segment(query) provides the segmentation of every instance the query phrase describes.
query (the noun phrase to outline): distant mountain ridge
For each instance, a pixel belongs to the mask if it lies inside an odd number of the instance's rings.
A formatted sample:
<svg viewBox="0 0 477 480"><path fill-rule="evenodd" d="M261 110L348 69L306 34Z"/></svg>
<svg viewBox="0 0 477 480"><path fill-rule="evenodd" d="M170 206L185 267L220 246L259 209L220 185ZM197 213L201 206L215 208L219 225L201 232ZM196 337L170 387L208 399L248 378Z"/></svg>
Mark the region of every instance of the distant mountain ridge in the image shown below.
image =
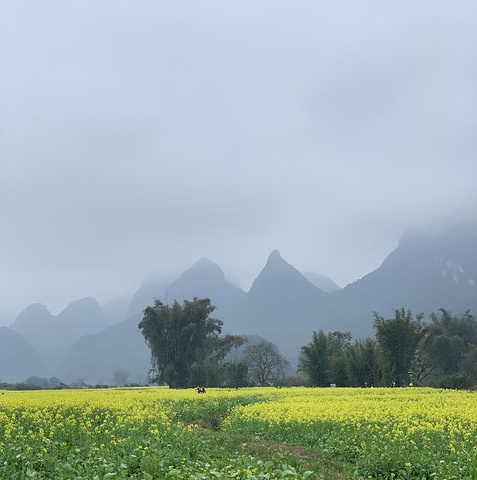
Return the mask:
<svg viewBox="0 0 477 480"><path fill-rule="evenodd" d="M301 272L304 277L309 281L316 287L323 291L328 293L340 290L340 287L329 277L315 272L309 271L304 271L306 272Z"/></svg>
<svg viewBox="0 0 477 480"><path fill-rule="evenodd" d="M362 320L374 310L386 315L392 314L392 309L402 306L416 313L421 312L427 314L440 308L444 308L457 313L462 313L469 309L477 313L477 229L470 229L463 234L455 230L442 232L438 235L410 232L403 235L397 247L383 262L379 268L341 290L332 294L334 298L333 307L330 312L332 320L341 324L343 329L350 330L354 335L370 334L372 330L370 321L366 323Z"/></svg>
<svg viewBox="0 0 477 480"><path fill-rule="evenodd" d="M269 256L264 267L255 280L246 296L240 312L242 318L240 322L235 318L231 323L236 331L238 326L233 323L239 323L242 331L264 337L277 344L284 354L290 356L297 356L300 343L310 335L314 325L319 325L319 318L315 313L324 307L326 294L311 283L296 269L282 258L278 250L274 250Z"/></svg>
<svg viewBox="0 0 477 480"><path fill-rule="evenodd" d="M71 382L85 381L89 383L95 383L106 384L112 381L114 372L121 369L130 371L130 382L146 382L148 374L150 355L138 326L142 316L138 314L126 320L108 327L100 333L85 335L76 342L69 354L61 363L55 374L66 381Z"/></svg>
<svg viewBox="0 0 477 480"><path fill-rule="evenodd" d="M302 345L309 341L312 331L317 329L349 331L356 337L372 335L372 312L377 311L384 315L392 315L392 310L403 306L417 313L422 311L426 314L444 307L459 314L469 309L477 313L477 229L467 228L464 233L454 230L433 234L407 232L401 239L397 248L387 256L379 268L342 289L332 282L330 291L320 288L282 258L278 250L271 252L264 266L247 293L228 281L221 268L210 260L201 259L184 272L177 280L167 283L160 280L145 282L133 297L128 309L130 317L105 329L101 309L94 299L75 302L55 318L44 305L37 304L29 307L19 315L12 327L30 341L44 359L48 368L62 364L55 372L62 378L73 380L80 378L93 382L110 380L115 369L128 369L138 377L147 372L149 353L137 326L144 308L158 298L166 303L199 297L209 297L217 307L214 315L224 321L224 330L228 332L261 336L275 343L287 357L296 357ZM60 353L55 345L60 342L65 347Z"/></svg>
<svg viewBox="0 0 477 480"><path fill-rule="evenodd" d="M0 327L0 382L15 382L24 380L28 377L34 375L40 375L44 374L43 362L38 352L18 333L7 327Z"/></svg>
<svg viewBox="0 0 477 480"><path fill-rule="evenodd" d="M10 328L22 335L38 352L42 358L47 372L53 371L61 360L65 358L76 341L85 334L98 333L106 327L103 313L98 303L94 298L88 297L71 303L61 312L55 316L51 314L46 306L42 304L33 304L20 313Z"/></svg>

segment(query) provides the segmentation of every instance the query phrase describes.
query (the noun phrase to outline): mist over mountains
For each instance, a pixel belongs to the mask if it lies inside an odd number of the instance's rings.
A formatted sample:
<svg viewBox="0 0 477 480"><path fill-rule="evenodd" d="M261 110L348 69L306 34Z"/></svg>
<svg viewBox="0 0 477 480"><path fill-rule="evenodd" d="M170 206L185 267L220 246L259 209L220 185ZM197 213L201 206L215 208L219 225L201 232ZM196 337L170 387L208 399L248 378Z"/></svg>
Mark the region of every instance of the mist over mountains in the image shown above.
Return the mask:
<svg viewBox="0 0 477 480"><path fill-rule="evenodd" d="M300 272L283 258L277 249L272 252L248 292L229 282L221 268L211 260L201 259L171 282L159 279L145 281L134 294L128 304L123 300L101 307L93 297L75 301L55 317L44 304L33 304L20 313L11 328L0 328L1 366L0 381L24 380L27 375L54 375L68 382L82 380L89 383L109 383L117 369L129 370L131 382L144 382L149 366L149 353L138 327L143 309L157 298L167 303L198 297L209 297L217 308L214 315L224 321L224 330L236 334L261 336L275 343L288 358L296 358L302 345L307 344L314 329L350 331L355 338L372 335L372 312L377 311L384 315L392 315L392 309L402 307L427 314L442 307L458 314L468 310L477 311L477 228L466 227L437 233L409 232L402 236L398 246L383 262L379 268L340 290L331 279L318 274Z"/></svg>

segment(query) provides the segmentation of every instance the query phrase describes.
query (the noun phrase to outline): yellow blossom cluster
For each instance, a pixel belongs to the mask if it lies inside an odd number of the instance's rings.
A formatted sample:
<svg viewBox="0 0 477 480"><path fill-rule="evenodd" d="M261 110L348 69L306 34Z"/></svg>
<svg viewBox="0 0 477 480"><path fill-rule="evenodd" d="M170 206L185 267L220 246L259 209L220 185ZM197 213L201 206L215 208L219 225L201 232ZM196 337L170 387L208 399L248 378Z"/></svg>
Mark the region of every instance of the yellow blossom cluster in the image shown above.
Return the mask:
<svg viewBox="0 0 477 480"><path fill-rule="evenodd" d="M248 445L266 440L282 444L302 445L349 464L358 477L384 479L443 478L477 479L477 398L474 392L441 390L422 388L290 388L208 389L205 395L199 395L193 390L174 390L157 388L90 389L14 392L3 392L0 401L0 478L20 478L24 475L39 478L68 478L132 478L151 479L172 476L179 478L216 478L307 478L309 472L299 472L281 460L277 463L255 459L247 453ZM230 452L226 450L226 442L210 443L202 433L208 419L215 419L213 427L238 437L238 445Z"/></svg>

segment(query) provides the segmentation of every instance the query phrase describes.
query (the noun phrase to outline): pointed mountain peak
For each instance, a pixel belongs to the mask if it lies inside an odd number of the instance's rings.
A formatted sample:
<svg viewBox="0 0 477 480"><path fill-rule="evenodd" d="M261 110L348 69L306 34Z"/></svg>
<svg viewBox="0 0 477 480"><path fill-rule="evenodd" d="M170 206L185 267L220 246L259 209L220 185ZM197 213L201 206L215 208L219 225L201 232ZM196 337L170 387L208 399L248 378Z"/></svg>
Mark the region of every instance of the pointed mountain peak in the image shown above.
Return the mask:
<svg viewBox="0 0 477 480"><path fill-rule="evenodd" d="M268 263L280 261L284 261L278 249L274 249L270 254L267 260L267 264Z"/></svg>
<svg viewBox="0 0 477 480"><path fill-rule="evenodd" d="M270 269L273 270L277 269L282 270L289 271L287 272L296 274L300 276L304 276L300 272L283 258L278 249L274 249L269 255L266 263L264 268L262 272Z"/></svg>
<svg viewBox="0 0 477 480"><path fill-rule="evenodd" d="M263 270L273 269L272 270L278 269L282 269L295 270L299 273L295 268L284 259L278 249L274 249L269 255Z"/></svg>
<svg viewBox="0 0 477 480"><path fill-rule="evenodd" d="M249 293L253 295L260 295L263 290L282 290L290 289L295 290L301 287L308 290L319 290L302 274L293 266L283 259L278 250L273 250L269 256L263 269L253 283Z"/></svg>

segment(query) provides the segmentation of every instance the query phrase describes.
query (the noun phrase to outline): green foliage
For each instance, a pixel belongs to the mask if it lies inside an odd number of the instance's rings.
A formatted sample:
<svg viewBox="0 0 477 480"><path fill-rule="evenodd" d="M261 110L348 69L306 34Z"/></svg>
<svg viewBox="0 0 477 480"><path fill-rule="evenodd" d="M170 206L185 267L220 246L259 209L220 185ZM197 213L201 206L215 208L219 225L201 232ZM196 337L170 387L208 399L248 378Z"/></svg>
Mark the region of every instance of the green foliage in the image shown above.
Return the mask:
<svg viewBox="0 0 477 480"><path fill-rule="evenodd" d="M463 356L463 358L460 364L460 369L472 378L474 382L477 380L477 344L470 344L467 351Z"/></svg>
<svg viewBox="0 0 477 480"><path fill-rule="evenodd" d="M376 340L371 338L367 338L363 340L358 340L347 347L347 364L346 364L348 379L347 384L351 386L376 386L380 384L382 379L382 358Z"/></svg>
<svg viewBox="0 0 477 480"><path fill-rule="evenodd" d="M329 386L331 382L342 386L347 384L347 348L350 346L351 336L348 332L343 333L337 331L326 334L321 330L312 332L312 341L307 345L302 347L299 362L299 370L308 376L312 385L317 386Z"/></svg>
<svg viewBox="0 0 477 480"><path fill-rule="evenodd" d="M156 300L154 306L150 306L145 309L143 318L139 324L146 342L151 351L152 371L157 381L166 383L172 388L184 388L195 384L212 385L218 381L215 373L219 370L218 365L230 349L243 343L241 337L230 335L220 336L222 329L223 322L209 316L215 309L209 299L195 298L191 301L185 300L180 305L176 300L171 306L163 304L160 300Z"/></svg>
<svg viewBox="0 0 477 480"><path fill-rule="evenodd" d="M386 319L376 312L373 313L374 317L374 326L378 343L383 355L383 364L386 374L386 380L389 382L394 382L398 385L405 385L409 380L409 372L419 344L425 332L424 326L422 322L423 315L421 314L414 319L411 311L407 311L403 308L394 310L395 314L393 318Z"/></svg>
<svg viewBox="0 0 477 480"><path fill-rule="evenodd" d="M430 322L424 324L422 313L414 318L411 311L402 308L394 310L394 318L385 318L374 311L374 325L377 338L366 338L352 342L349 333L338 332L326 333L321 330L313 332L311 343L302 347L299 362L299 371L305 374L312 386L329 386L331 382L341 386L367 386L406 385L412 381L415 385L430 385L448 388L466 388L477 385L477 319L468 311L462 315L454 315L442 308L438 314L430 314Z"/></svg>
<svg viewBox="0 0 477 480"><path fill-rule="evenodd" d="M248 364L244 361L238 361L236 362L227 362L224 366L224 386L235 388L244 387L248 385Z"/></svg>
<svg viewBox="0 0 477 480"><path fill-rule="evenodd" d="M302 347L299 362L299 370L307 375L310 379L310 383L314 386L324 386L328 384L328 379L327 368L328 362L327 335L321 330L313 332L311 342L307 345Z"/></svg>
<svg viewBox="0 0 477 480"><path fill-rule="evenodd" d="M473 385L473 380L470 375L465 372L459 372L443 376L438 379L437 385L439 388L452 389L470 389Z"/></svg>
<svg viewBox="0 0 477 480"><path fill-rule="evenodd" d="M470 345L477 343L477 323L475 319L468 310L463 316L453 315L445 309L441 309L438 314L431 314L430 317L432 323L430 324L425 347L435 360L436 367L444 374L450 374L458 371L462 360L468 352Z"/></svg>

